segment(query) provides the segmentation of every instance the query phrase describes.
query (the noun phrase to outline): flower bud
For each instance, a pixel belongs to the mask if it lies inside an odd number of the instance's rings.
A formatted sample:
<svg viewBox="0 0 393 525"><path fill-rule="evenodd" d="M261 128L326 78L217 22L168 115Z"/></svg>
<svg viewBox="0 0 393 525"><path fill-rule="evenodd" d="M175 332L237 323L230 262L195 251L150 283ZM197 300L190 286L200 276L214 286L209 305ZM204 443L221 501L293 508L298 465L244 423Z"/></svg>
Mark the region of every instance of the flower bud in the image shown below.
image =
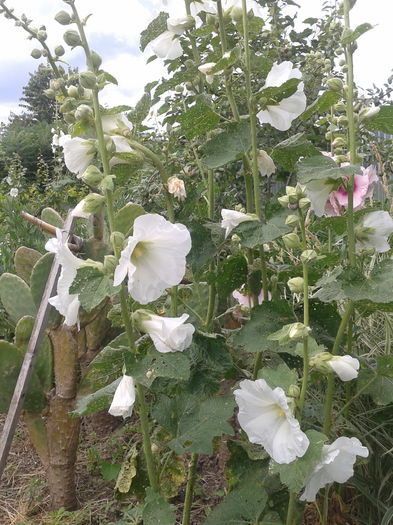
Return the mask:
<svg viewBox="0 0 393 525"><path fill-rule="evenodd" d="M300 395L300 388L296 385L292 384L294 385L290 385L287 392L287 396L292 398L297 399Z"/></svg>
<svg viewBox="0 0 393 525"><path fill-rule="evenodd" d="M332 142L332 146L335 148L338 147L342 147L347 146L346 140L342 137L338 137Z"/></svg>
<svg viewBox="0 0 393 525"><path fill-rule="evenodd" d="M75 112L75 116L76 120L86 121L87 120L94 117L93 111L91 107L85 104L80 104L82 105L79 105Z"/></svg>
<svg viewBox="0 0 393 525"><path fill-rule="evenodd" d="M113 274L114 271L118 263L118 259L113 255L105 255L104 258L104 272L108 274L109 275Z"/></svg>
<svg viewBox="0 0 393 525"><path fill-rule="evenodd" d="M55 55L59 57L63 56L65 53L64 47L62 45L58 45L57 47L56 45L54 52L55 50Z"/></svg>
<svg viewBox="0 0 393 525"><path fill-rule="evenodd" d="M64 25L68 25L72 23L72 19L68 12L67 12L63 10L61 11L60 11L56 14L55 19L59 24Z"/></svg>
<svg viewBox="0 0 393 525"><path fill-rule="evenodd" d="M291 324L289 330L288 335L291 340L295 340L302 339L306 337L308 337L309 332L312 331L310 327L304 325L303 323L298 322Z"/></svg>
<svg viewBox="0 0 393 525"><path fill-rule="evenodd" d="M56 94L52 89L47 89L42 92L49 98L55 98Z"/></svg>
<svg viewBox="0 0 393 525"><path fill-rule="evenodd" d="M31 55L34 59L40 59L42 55L42 51L36 48L32 50Z"/></svg>
<svg viewBox="0 0 393 525"><path fill-rule="evenodd" d="M332 354L328 352L321 352L311 357L309 362L310 366L322 373L331 373L332 369L328 363L328 361L332 359Z"/></svg>
<svg viewBox="0 0 393 525"><path fill-rule="evenodd" d="M71 124L75 123L76 120L74 114L70 112L69 113L65 113L63 117L66 123Z"/></svg>
<svg viewBox="0 0 393 525"><path fill-rule="evenodd" d="M69 30L64 33L63 38L66 44L72 47L76 47L82 45L82 43L79 34L74 30Z"/></svg>
<svg viewBox="0 0 393 525"><path fill-rule="evenodd" d="M296 233L290 233L283 236L282 239L286 248L289 249L300 249L301 247L301 243L299 237Z"/></svg>
<svg viewBox="0 0 393 525"><path fill-rule="evenodd" d="M81 86L87 89L95 89L97 85L97 80L96 76L93 72L89 71L86 71L79 74L79 81Z"/></svg>
<svg viewBox="0 0 393 525"><path fill-rule="evenodd" d="M43 42L47 39L47 35L46 31L42 30L39 30L37 33L37 37L39 41Z"/></svg>
<svg viewBox="0 0 393 525"><path fill-rule="evenodd" d="M68 113L74 110L75 108L75 100L71 98L66 98L62 105L61 105L59 109L60 113Z"/></svg>
<svg viewBox="0 0 393 525"><path fill-rule="evenodd" d="M117 178L114 176L116 175L108 175L103 178L99 187L103 192L108 191L113 191L114 189L114 184L113 179Z"/></svg>
<svg viewBox="0 0 393 525"><path fill-rule="evenodd" d="M287 283L287 284L289 288L292 293L302 293L304 290L304 279L301 277L294 277L296 278L291 278Z"/></svg>
<svg viewBox="0 0 393 525"><path fill-rule="evenodd" d="M288 208L289 200L288 196L286 195L283 196L278 198L278 201L284 208Z"/></svg>
<svg viewBox="0 0 393 525"><path fill-rule="evenodd" d="M311 204L311 202L308 198L304 197L306 198L301 198L298 203L299 208L303 210L309 208Z"/></svg>
<svg viewBox="0 0 393 525"><path fill-rule="evenodd" d="M94 51L91 51L91 56L92 64L95 70L98 70L100 67L102 63L102 59L99 54Z"/></svg>
<svg viewBox="0 0 393 525"><path fill-rule="evenodd" d="M100 170L95 166L90 164L81 177L84 182L89 185L97 188L103 179L104 177Z"/></svg>
<svg viewBox="0 0 393 525"><path fill-rule="evenodd" d="M331 78L327 80L327 86L329 89L330 90L337 93L341 93L343 89L343 83L341 79L337 78Z"/></svg>
<svg viewBox="0 0 393 525"><path fill-rule="evenodd" d="M79 97L79 91L77 87L73 85L68 87L67 92L69 96L70 97L75 99Z"/></svg>
<svg viewBox="0 0 393 525"><path fill-rule="evenodd" d="M310 262L318 257L317 253L313 250L306 250L304 251L303 251L300 257L301 261L305 264Z"/></svg>
<svg viewBox="0 0 393 525"><path fill-rule="evenodd" d="M290 215L286 217L285 224L288 226L294 227L298 225L300 220L298 216L296 215Z"/></svg>
<svg viewBox="0 0 393 525"><path fill-rule="evenodd" d="M118 231L113 231L110 237L110 241L113 247L114 251L122 251L125 239L125 238L124 234Z"/></svg>

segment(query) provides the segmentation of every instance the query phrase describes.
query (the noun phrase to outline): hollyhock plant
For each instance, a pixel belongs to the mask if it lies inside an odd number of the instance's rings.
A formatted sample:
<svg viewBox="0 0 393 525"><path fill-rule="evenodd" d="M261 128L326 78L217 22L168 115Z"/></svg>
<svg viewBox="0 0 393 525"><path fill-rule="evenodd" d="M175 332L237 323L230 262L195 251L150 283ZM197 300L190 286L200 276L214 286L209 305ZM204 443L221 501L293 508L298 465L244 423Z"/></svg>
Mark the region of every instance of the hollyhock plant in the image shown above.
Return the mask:
<svg viewBox="0 0 393 525"><path fill-rule="evenodd" d="M247 221L258 220L257 216L252 214L248 214L233 210L223 209L221 211L222 220L221 223L221 227L225 229L225 238L227 238L230 232L235 228L241 223Z"/></svg>
<svg viewBox="0 0 393 525"><path fill-rule="evenodd" d="M306 107L306 97L304 93L304 83L300 82L295 93L288 97L283 99L277 105L270 105L258 112L257 116L260 124L268 123L273 127L281 131L285 131L289 129L293 120L303 113ZM301 73L299 69L293 68L293 64L287 60L279 64L275 63L267 76L264 88L273 87L278 87L282 85L287 81L293 78L301 79Z"/></svg>
<svg viewBox="0 0 393 525"><path fill-rule="evenodd" d="M121 253L120 259L114 274L114 286L119 285L128 275L128 289L132 298L142 304L146 304L159 298L166 288L179 284L185 273L186 257L191 248L191 240L190 233L184 225L178 223L172 224L160 215L152 214L145 214L136 218L133 228L133 235L128 238L127 245Z"/></svg>
<svg viewBox="0 0 393 525"><path fill-rule="evenodd" d="M326 485L334 482L343 483L353 476L354 472L354 464L356 460L356 456L360 456L366 458L369 454L367 447L362 446L361 442L356 438L340 437L331 444L323 446L321 458L314 468L312 473L305 485L305 489L299 500L311 502L315 500L318 491Z"/></svg>
<svg viewBox="0 0 393 525"><path fill-rule="evenodd" d="M183 50L180 41L178 37L194 24L194 20L193 17L188 16L180 18L167 18L167 29L151 42L152 49L159 58L171 60L178 58L183 54Z"/></svg>
<svg viewBox="0 0 393 525"><path fill-rule="evenodd" d="M364 250L372 249L379 253L383 253L390 250L390 246L388 240L389 236L393 233L393 220L388 212L384 211L375 211L365 215L355 229L356 241L356 251L359 253Z"/></svg>
<svg viewBox="0 0 393 525"><path fill-rule="evenodd" d="M136 397L134 381L132 377L127 375L123 375L119 384L116 389L112 402L108 411L112 416L121 416L124 418L132 416L133 407Z"/></svg>
<svg viewBox="0 0 393 525"><path fill-rule="evenodd" d="M47 251L54 253L61 267L61 272L57 284L57 295L49 299L49 303L56 308L61 315L64 316L64 324L71 326L78 322L78 317L80 304L78 295L69 293L70 288L76 276L78 268L85 262L77 257L69 249L67 240L62 240L62 231L56 227L56 239L52 239L48 240L45 246Z"/></svg>
<svg viewBox="0 0 393 525"><path fill-rule="evenodd" d="M213 73L211 72L216 65L216 63L214 62L210 62L203 64L198 67L198 70L205 75L207 84L212 84L214 80L214 75L219 75L223 73L223 70L217 71Z"/></svg>
<svg viewBox="0 0 393 525"><path fill-rule="evenodd" d="M255 381L245 380L240 382L240 389L233 391L239 408L238 419L241 427L246 432L250 442L262 445L273 460L280 464L287 464L304 455L309 445L309 440L300 428L299 422L293 417L289 408L287 398L282 388L270 388L264 379L259 379Z"/></svg>
<svg viewBox="0 0 393 525"><path fill-rule="evenodd" d="M334 356L329 360L326 361L326 362L338 376L343 382L349 381L354 379L358 376L359 370L360 365L358 359L352 357L348 355L342 356Z"/></svg>
<svg viewBox="0 0 393 525"><path fill-rule="evenodd" d="M183 351L191 345L193 334L195 330L192 324L186 322L189 317L186 313L179 317L171 318L158 316L147 310L137 310L133 316L135 323L139 330L146 333L150 336L157 351L163 353Z"/></svg>
<svg viewBox="0 0 393 525"><path fill-rule="evenodd" d="M70 134L59 136L58 143L63 149L64 161L68 170L76 175L79 179L86 169L92 162L96 154L96 147L94 139L84 139L80 137L76 137L72 138Z"/></svg>

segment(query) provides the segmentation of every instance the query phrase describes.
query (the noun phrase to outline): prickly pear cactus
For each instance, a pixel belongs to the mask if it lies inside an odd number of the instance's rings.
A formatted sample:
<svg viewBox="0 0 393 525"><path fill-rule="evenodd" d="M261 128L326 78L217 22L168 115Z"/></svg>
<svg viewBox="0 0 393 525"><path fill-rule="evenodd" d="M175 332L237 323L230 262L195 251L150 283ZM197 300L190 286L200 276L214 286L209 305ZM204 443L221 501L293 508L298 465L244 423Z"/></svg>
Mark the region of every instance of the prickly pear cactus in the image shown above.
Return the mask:
<svg viewBox="0 0 393 525"><path fill-rule="evenodd" d="M42 210L41 214L41 218L43 221L48 223L58 228L63 228L64 224L64 220L63 219L59 213L53 209L49 207L47 207Z"/></svg>
<svg viewBox="0 0 393 525"><path fill-rule="evenodd" d="M1 380L0 397L0 412L6 414L15 388L16 383L23 360L23 351L15 345L4 341L0 341L0 376ZM35 370L33 370L29 388L26 394L23 406L24 409L30 412L39 412L45 408L46 404L46 398L41 383Z"/></svg>
<svg viewBox="0 0 393 525"><path fill-rule="evenodd" d="M0 278L0 299L7 313L12 321L16 323L23 317L27 315L35 316L37 312L37 308L34 302L30 288L21 277L8 273L3 273Z"/></svg>
<svg viewBox="0 0 393 525"><path fill-rule="evenodd" d="M14 263L17 275L23 279L27 284L30 284L30 278L32 270L36 262L41 258L42 254L36 250L24 246L20 246L17 250L14 257Z"/></svg>

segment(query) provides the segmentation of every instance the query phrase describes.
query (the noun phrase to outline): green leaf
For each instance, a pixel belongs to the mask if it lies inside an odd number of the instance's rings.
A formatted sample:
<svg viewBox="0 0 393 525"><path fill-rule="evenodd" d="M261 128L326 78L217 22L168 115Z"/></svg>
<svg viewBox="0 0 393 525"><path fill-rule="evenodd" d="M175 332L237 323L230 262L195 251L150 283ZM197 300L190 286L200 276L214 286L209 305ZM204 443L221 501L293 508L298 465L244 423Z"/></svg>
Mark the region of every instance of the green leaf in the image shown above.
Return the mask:
<svg viewBox="0 0 393 525"><path fill-rule="evenodd" d="M376 132L377 131L388 134L393 134L393 105L388 106L381 106L379 112L371 118L365 119L362 123L364 127L368 130L372 132Z"/></svg>
<svg viewBox="0 0 393 525"><path fill-rule="evenodd" d="M345 31L344 29L343 35L341 41L342 44L345 45L355 41L362 35L373 28L373 26L369 23L363 23L358 26L353 30Z"/></svg>
<svg viewBox="0 0 393 525"><path fill-rule="evenodd" d="M203 395L211 395L219 390L221 382L225 376L232 368L233 364L231 356L226 345L225 338L217 334L209 334L196 332L193 337L193 341L191 345L184 353L189 357L191 364L191 372L188 386L188 390L193 393Z"/></svg>
<svg viewBox="0 0 393 525"><path fill-rule="evenodd" d="M315 114L319 115L327 111L335 104L340 100L341 96L339 93L328 90L326 90L310 105L300 117L300 120L305 121Z"/></svg>
<svg viewBox="0 0 393 525"><path fill-rule="evenodd" d="M115 214L114 221L114 230L122 233L125 235L127 235L132 227L136 218L141 215L145 214L145 210L138 204L132 203L128 203L123 207Z"/></svg>
<svg viewBox="0 0 393 525"><path fill-rule="evenodd" d="M271 218L266 224L259 221L246 221L238 225L233 231L240 237L242 246L248 248L255 248L263 244L268 243L290 232L291 228L284 224L287 215L285 212L281 212Z"/></svg>
<svg viewBox="0 0 393 525"><path fill-rule="evenodd" d="M152 488L146 488L146 497L142 515L144 525L174 525L176 521L174 507L167 502L162 496L154 492Z"/></svg>
<svg viewBox="0 0 393 525"><path fill-rule="evenodd" d="M72 129L71 136L72 138L83 135L85 133L91 128L91 124L90 121L86 120L79 120L74 124L72 125Z"/></svg>
<svg viewBox="0 0 393 525"><path fill-rule="evenodd" d="M167 30L167 20L169 17L168 13L164 12L160 12L160 13L148 26L141 34L140 43L140 48L142 52L143 52L149 43L165 31Z"/></svg>
<svg viewBox="0 0 393 525"><path fill-rule="evenodd" d="M23 279L27 284L30 284L30 278L32 270L36 262L41 258L42 254L36 250L23 246L21 246L16 250L14 258L14 262L15 268L17 275Z"/></svg>
<svg viewBox="0 0 393 525"><path fill-rule="evenodd" d="M117 478L118 475L121 467L121 465L117 463L111 463L107 461L100 461L99 464L101 474L102 478L106 481L111 481Z"/></svg>
<svg viewBox="0 0 393 525"><path fill-rule="evenodd" d="M201 101L197 102L194 106L187 110L179 116L178 120L181 126L181 133L184 134L187 139L190 140L199 135L208 132L216 127L220 120L220 116L214 111L211 108L206 102Z"/></svg>
<svg viewBox="0 0 393 525"><path fill-rule="evenodd" d="M111 383L121 375L124 362L124 356L128 351L128 340L126 334L122 333L104 347L90 363L86 369L81 385L82 389L97 390Z"/></svg>
<svg viewBox="0 0 393 525"><path fill-rule="evenodd" d="M275 163L281 165L286 171L293 171L300 157L308 157L317 155L318 151L306 137L304 133L299 133L276 145L271 153L271 157Z"/></svg>
<svg viewBox="0 0 393 525"><path fill-rule="evenodd" d="M325 179L336 180L341 178L346 175L358 174L362 173L359 166L349 166L341 167L337 165L333 159L324 155L318 155L301 160L297 165L298 179L301 184L306 184L313 180L321 180Z"/></svg>
<svg viewBox="0 0 393 525"><path fill-rule="evenodd" d="M204 267L218 251L218 248L212 239L212 231L205 225L201 224L198 222L192 222L188 227L191 237L191 241L192 245L191 250L187 256L187 262L191 267L194 274L198 275L202 272ZM222 239L224 239L224 230L222 230Z"/></svg>
<svg viewBox="0 0 393 525"><path fill-rule="evenodd" d="M259 522L259 518L266 505L268 498L268 494L261 484L251 484L238 487L229 492L222 502L215 507L204 522L204 525L244 525Z"/></svg>
<svg viewBox="0 0 393 525"><path fill-rule="evenodd" d="M290 306L286 300L276 300L262 303L262 304L253 308L251 312L251 318L232 338L233 344L237 346L241 346L245 352L259 352L267 350L276 350L280 347L277 342L267 340L268 335L278 330L287 324L295 321L294 315Z"/></svg>
<svg viewBox="0 0 393 525"><path fill-rule="evenodd" d="M216 168L236 159L238 155L247 152L251 146L250 130L248 122L243 121L228 124L225 131L217 135L203 145L203 152L204 156L202 160L206 166L210 169Z"/></svg>
<svg viewBox="0 0 393 525"><path fill-rule="evenodd" d="M393 299L393 260L387 258L375 266L368 276L364 276L362 272L350 269L345 271L338 276L338 281L341 286L342 291L345 297L354 301L368 300L372 302L381 303L390 303Z"/></svg>
<svg viewBox="0 0 393 525"><path fill-rule="evenodd" d="M323 434L314 430L308 430L306 434L310 442L310 444L304 456L289 464L279 464L272 462L272 469L274 473L279 473L281 481L288 487L290 491L297 492L301 491L305 484L305 482L313 470L314 466L321 458L322 447L328 438Z"/></svg>
<svg viewBox="0 0 393 525"><path fill-rule="evenodd" d="M9 273L3 273L0 278L0 299L7 313L13 322L17 322L24 316L29 315L34 317L37 313L37 309L35 304L29 287L24 280L17 276Z"/></svg>
<svg viewBox="0 0 393 525"><path fill-rule="evenodd" d="M95 413L108 408L112 400L117 387L121 380L121 376L112 383L104 387L93 393L83 397L77 400L75 408L70 414L72 416L83 416Z"/></svg>
<svg viewBox="0 0 393 525"><path fill-rule="evenodd" d="M137 473L136 464L138 453L138 443L133 443L130 447L120 467L115 487L115 490L123 494L127 494L131 488L132 482L135 477Z"/></svg>
<svg viewBox="0 0 393 525"><path fill-rule="evenodd" d="M220 266L217 273L216 282L218 294L221 297L225 298L234 290L244 284L247 280L248 268L246 259L241 254L227 258Z"/></svg>
<svg viewBox="0 0 393 525"><path fill-rule="evenodd" d="M127 114L127 118L135 125L140 125L147 117L149 113L151 106L151 97L150 92L145 92L141 98L137 103L133 109Z"/></svg>
<svg viewBox="0 0 393 525"><path fill-rule="evenodd" d="M265 367L261 369L258 374L258 379L264 379L268 384L272 388L281 387L286 393L291 385L296 385L298 378L297 372L293 369L291 370L285 363L278 365L278 367L274 369Z"/></svg>
<svg viewBox="0 0 393 525"><path fill-rule="evenodd" d="M295 78L291 78L284 83L280 86L271 86L261 90L257 95L257 100L266 99L263 105L263 109L267 106L279 104L282 100L287 98L293 95L297 91L299 83L301 82L301 79Z"/></svg>
<svg viewBox="0 0 393 525"><path fill-rule="evenodd" d="M70 293L75 293L79 295L79 299L82 307L86 312L89 312L103 301L107 297L114 295L120 290L120 286L114 287L113 282L108 276L96 268L87 266L78 269L77 274L70 288Z"/></svg>

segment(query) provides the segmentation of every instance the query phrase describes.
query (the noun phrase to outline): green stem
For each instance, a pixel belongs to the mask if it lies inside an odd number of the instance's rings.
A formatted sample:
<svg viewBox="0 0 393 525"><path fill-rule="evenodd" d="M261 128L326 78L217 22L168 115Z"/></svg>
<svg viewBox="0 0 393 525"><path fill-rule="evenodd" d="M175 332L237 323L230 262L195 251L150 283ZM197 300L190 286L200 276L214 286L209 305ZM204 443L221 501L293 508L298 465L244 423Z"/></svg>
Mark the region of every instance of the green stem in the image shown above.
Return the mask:
<svg viewBox="0 0 393 525"><path fill-rule="evenodd" d="M200 65L200 58L197 46L195 37L191 34L188 35L191 45L191 47L194 60L196 66ZM198 70L198 79L199 89L200 93L202 93L204 84L203 74ZM191 7L190 9L191 0L185 0L185 4L186 12L188 16L191 16Z"/></svg>
<svg viewBox="0 0 393 525"><path fill-rule="evenodd" d="M288 508L286 521L286 525L294 525L295 503L296 505L296 493L292 492L291 491L288 504Z"/></svg>
<svg viewBox="0 0 393 525"><path fill-rule="evenodd" d="M337 413L335 417L337 419L341 414L345 413L349 406L375 381L378 376L376 375L375 375L356 392L345 404Z"/></svg>
<svg viewBox="0 0 393 525"><path fill-rule="evenodd" d="M150 485L153 490L158 493L159 491L159 486L157 478L157 473L156 469L153 455L151 447L151 443L149 433L149 425L148 421L147 408L145 400L145 396L143 387L141 384L137 384L136 387L139 409L140 423L142 432L144 453L145 455L146 463Z"/></svg>
<svg viewBox="0 0 393 525"><path fill-rule="evenodd" d="M262 359L262 352L258 352L255 359L253 373L253 380L256 380L258 376L258 373L261 367Z"/></svg>
<svg viewBox="0 0 393 525"><path fill-rule="evenodd" d="M198 454L194 453L191 456L188 474L186 489L184 506L183 515L182 525L190 525L190 515L192 503L194 489L196 478L196 471L198 460Z"/></svg>

